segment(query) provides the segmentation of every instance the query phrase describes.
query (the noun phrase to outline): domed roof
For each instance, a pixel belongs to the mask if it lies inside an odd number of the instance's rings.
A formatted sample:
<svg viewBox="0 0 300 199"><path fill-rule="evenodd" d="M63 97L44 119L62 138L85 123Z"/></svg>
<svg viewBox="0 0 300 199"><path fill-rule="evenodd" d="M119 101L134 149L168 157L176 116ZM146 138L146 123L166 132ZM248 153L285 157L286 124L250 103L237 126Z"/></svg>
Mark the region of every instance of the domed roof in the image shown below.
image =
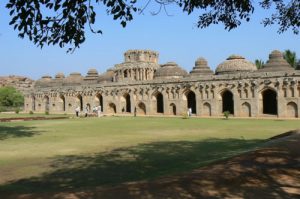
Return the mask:
<svg viewBox="0 0 300 199"><path fill-rule="evenodd" d="M167 79L176 78L180 78L186 76L188 73L174 62L169 62L167 63L161 66L161 67L157 69L155 73L154 74L154 78L163 78Z"/></svg>
<svg viewBox="0 0 300 199"><path fill-rule="evenodd" d="M218 65L218 66L216 69L216 74L228 74L240 72L249 72L256 71L257 69L256 65L247 60L243 57L238 55L231 55L231 56L227 58L227 60Z"/></svg>
<svg viewBox="0 0 300 199"><path fill-rule="evenodd" d="M99 74L98 81L99 82L112 82L113 80L114 74L114 70L112 69L108 69L106 72L100 75Z"/></svg>
<svg viewBox="0 0 300 199"><path fill-rule="evenodd" d="M195 67L193 67L192 72L191 70L190 75L194 76L199 75L206 75L213 74L213 72L209 67L207 61L203 58L202 57L198 58L195 62Z"/></svg>
<svg viewBox="0 0 300 199"><path fill-rule="evenodd" d="M50 86L50 84L52 81L52 77L48 75L45 75L43 76L35 82L35 86L44 87Z"/></svg>
<svg viewBox="0 0 300 199"><path fill-rule="evenodd" d="M289 65L287 61L283 58L283 54L279 51L278 50L274 50L274 52L273 50L269 56L269 59L265 65L262 66L264 67L260 69L260 71L265 72L265 71L268 72L285 71L291 71L295 69Z"/></svg>
<svg viewBox="0 0 300 199"><path fill-rule="evenodd" d="M64 83L67 84L80 84L83 80L83 78L80 73L76 72L71 73L68 77L67 76L64 80Z"/></svg>
<svg viewBox="0 0 300 199"><path fill-rule="evenodd" d="M58 73L55 75L55 79L61 79L65 78L64 74L62 73Z"/></svg>
<svg viewBox="0 0 300 199"><path fill-rule="evenodd" d="M96 80L98 77L98 71L95 69L89 69L89 70L86 77L85 76L84 80Z"/></svg>

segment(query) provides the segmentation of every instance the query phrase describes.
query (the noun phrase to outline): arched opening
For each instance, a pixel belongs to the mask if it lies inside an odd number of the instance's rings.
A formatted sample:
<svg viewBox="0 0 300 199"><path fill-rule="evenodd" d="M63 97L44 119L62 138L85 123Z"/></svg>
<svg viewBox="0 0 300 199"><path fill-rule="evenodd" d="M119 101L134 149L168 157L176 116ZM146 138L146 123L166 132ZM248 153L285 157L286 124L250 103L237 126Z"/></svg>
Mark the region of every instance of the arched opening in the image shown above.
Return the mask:
<svg viewBox="0 0 300 199"><path fill-rule="evenodd" d="M125 105L124 109L126 110L122 110L127 113L131 113L131 102L130 95L129 94L125 94L123 97L125 98Z"/></svg>
<svg viewBox="0 0 300 199"><path fill-rule="evenodd" d="M191 113L194 114L196 114L196 96L194 92L192 91L190 91L186 93L187 103L187 108L190 109L191 109Z"/></svg>
<svg viewBox="0 0 300 199"><path fill-rule="evenodd" d="M262 92L263 104L263 114L267 114L276 115L278 114L277 107L277 93L274 91L270 89L267 89Z"/></svg>
<svg viewBox="0 0 300 199"><path fill-rule="evenodd" d="M222 112L228 111L231 113L229 114L234 114L234 103L233 96L232 92L231 92L228 90L227 90L223 92L222 95Z"/></svg>
<svg viewBox="0 0 300 199"><path fill-rule="evenodd" d="M247 117L251 117L251 105L249 103L245 102L242 104L242 116Z"/></svg>
<svg viewBox="0 0 300 199"><path fill-rule="evenodd" d="M82 110L83 112L83 99L81 95L78 95L77 98L78 101L77 106L79 106L81 112Z"/></svg>
<svg viewBox="0 0 300 199"><path fill-rule="evenodd" d="M98 106L102 107L101 108L101 112L103 112L104 109L103 104L103 96L101 94L97 94L96 96L96 100L94 101L96 101L95 105Z"/></svg>
<svg viewBox="0 0 300 199"><path fill-rule="evenodd" d="M173 103L171 103L170 106L170 112L172 115L176 115L176 105Z"/></svg>
<svg viewBox="0 0 300 199"><path fill-rule="evenodd" d="M36 109L36 100L34 96L32 96L32 111L35 111Z"/></svg>
<svg viewBox="0 0 300 199"><path fill-rule="evenodd" d="M142 115L146 115L146 107L144 103L142 102L140 102L137 107L137 114Z"/></svg>
<svg viewBox="0 0 300 199"><path fill-rule="evenodd" d="M164 113L164 105L163 96L159 91L156 95L156 107L157 113Z"/></svg>
<svg viewBox="0 0 300 199"><path fill-rule="evenodd" d="M116 112L116 105L113 103L109 103L108 109L108 113L111 114L115 114Z"/></svg>
<svg viewBox="0 0 300 199"><path fill-rule="evenodd" d="M60 95L61 105L61 109L62 111L66 111L66 107L65 98L63 95Z"/></svg>
<svg viewBox="0 0 300 199"><path fill-rule="evenodd" d="M91 106L88 102L86 105L86 109L88 113L89 113L91 109Z"/></svg>
<svg viewBox="0 0 300 199"><path fill-rule="evenodd" d="M124 70L124 78L127 78L128 76L128 70L126 70L128 69Z"/></svg>
<svg viewBox="0 0 300 199"><path fill-rule="evenodd" d="M50 97L46 96L44 98L45 107L45 111L49 112L50 102L49 98Z"/></svg>
<svg viewBox="0 0 300 199"><path fill-rule="evenodd" d="M287 116L289 117L293 117L297 118L298 116L298 108L296 103L294 102L289 102L287 105Z"/></svg>
<svg viewBox="0 0 300 199"><path fill-rule="evenodd" d="M203 104L203 116L211 116L211 105L210 104L206 102L206 103Z"/></svg>

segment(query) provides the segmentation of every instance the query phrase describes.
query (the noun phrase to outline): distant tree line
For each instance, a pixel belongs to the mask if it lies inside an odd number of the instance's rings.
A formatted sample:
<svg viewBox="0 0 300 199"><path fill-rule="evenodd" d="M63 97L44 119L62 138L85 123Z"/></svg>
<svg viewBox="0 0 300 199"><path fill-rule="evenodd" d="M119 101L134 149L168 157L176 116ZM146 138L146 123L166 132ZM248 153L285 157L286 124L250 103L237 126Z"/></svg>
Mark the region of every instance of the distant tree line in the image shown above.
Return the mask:
<svg viewBox="0 0 300 199"><path fill-rule="evenodd" d="M297 70L300 70L300 59L297 59L297 57L296 52L292 51L288 49L286 50L285 50L283 54L284 58L291 66ZM257 69L263 68L263 67L265 63L266 62L260 59L256 59L255 62L256 67L257 65Z"/></svg>

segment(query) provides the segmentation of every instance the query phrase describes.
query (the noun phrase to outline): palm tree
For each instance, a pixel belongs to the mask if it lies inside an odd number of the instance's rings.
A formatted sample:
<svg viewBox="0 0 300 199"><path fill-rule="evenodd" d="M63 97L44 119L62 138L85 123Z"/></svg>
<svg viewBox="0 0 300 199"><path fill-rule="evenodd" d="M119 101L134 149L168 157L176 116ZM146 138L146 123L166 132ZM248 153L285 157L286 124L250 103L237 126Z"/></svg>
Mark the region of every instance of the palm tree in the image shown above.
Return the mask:
<svg viewBox="0 0 300 199"><path fill-rule="evenodd" d="M284 59L293 67L296 68L297 64L296 52L294 52L288 49L289 50L285 50L283 54L284 55Z"/></svg>
<svg viewBox="0 0 300 199"><path fill-rule="evenodd" d="M260 60L256 59L255 62L255 66L256 64L257 69L259 69L263 68L264 63L265 65L264 60L263 62L260 58Z"/></svg>

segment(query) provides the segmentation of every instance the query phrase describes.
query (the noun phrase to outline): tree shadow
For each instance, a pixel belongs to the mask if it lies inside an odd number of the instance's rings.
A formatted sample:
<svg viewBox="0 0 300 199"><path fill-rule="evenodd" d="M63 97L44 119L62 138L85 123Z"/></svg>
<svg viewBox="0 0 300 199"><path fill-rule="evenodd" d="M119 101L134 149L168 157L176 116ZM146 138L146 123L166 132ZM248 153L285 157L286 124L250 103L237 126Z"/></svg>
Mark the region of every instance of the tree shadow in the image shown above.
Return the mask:
<svg viewBox="0 0 300 199"><path fill-rule="evenodd" d="M41 133L39 132L34 131L34 127L18 126L0 126L0 141L3 140L11 138L29 137L31 137L35 135L39 135Z"/></svg>
<svg viewBox="0 0 300 199"><path fill-rule="evenodd" d="M108 185L116 185L127 182L142 180L154 179L160 176L170 175L187 172L192 170L209 164L216 161L230 157L253 148L262 142L261 140L225 139L216 139L213 138L202 141L187 141L165 142L156 142L148 144L141 144L134 147L122 148L117 149L110 152L96 154L89 156L65 156L54 158L51 166L55 171L43 174L42 176L19 180L0 186L0 193L33 193L69 191L86 188Z"/></svg>

